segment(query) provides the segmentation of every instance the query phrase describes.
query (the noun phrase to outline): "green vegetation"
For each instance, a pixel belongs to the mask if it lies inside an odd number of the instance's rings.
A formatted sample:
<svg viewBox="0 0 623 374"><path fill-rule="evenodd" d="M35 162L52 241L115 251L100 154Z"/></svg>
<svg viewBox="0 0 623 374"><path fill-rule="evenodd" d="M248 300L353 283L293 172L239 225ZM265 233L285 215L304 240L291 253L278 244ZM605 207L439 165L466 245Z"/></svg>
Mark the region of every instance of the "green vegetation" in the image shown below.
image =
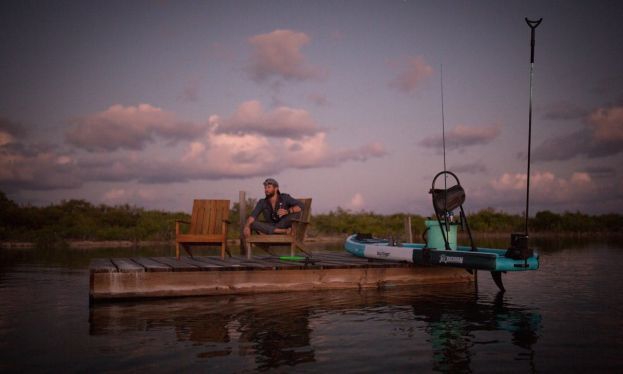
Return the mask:
<svg viewBox="0 0 623 374"><path fill-rule="evenodd" d="M98 240L167 241L174 239L174 222L178 219L189 220L189 213L148 210L127 205L113 206L95 205L83 200L71 200L44 207L20 206L9 199L0 190L0 241L26 241L48 246L62 243L68 240ZM356 232L369 233L381 236L389 235L400 236L404 231L404 213L386 215L376 214L372 212L353 212L339 208L328 213L313 215L311 225L308 231L310 236L342 235ZM531 232L562 233L615 233L623 231L623 216L616 214L589 215L578 212L567 212L559 214L548 211L540 211L529 222ZM499 233L522 232L524 223L524 216L497 211L490 208L468 215L470 226L474 232L485 233ZM234 238L238 237L240 230L239 221L240 213L239 204L234 202L230 215L230 224L229 237ZM417 238L424 230L424 217L411 214L413 231ZM247 202L247 214L251 211L257 201L250 198Z"/></svg>

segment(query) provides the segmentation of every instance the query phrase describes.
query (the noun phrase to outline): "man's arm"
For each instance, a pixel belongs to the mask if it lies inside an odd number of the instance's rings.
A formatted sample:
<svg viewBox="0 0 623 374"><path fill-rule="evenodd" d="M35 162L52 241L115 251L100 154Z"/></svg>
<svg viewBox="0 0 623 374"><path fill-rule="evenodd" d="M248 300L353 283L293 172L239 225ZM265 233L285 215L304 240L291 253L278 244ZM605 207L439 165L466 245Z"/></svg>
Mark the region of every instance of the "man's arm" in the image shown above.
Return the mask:
<svg viewBox="0 0 623 374"><path fill-rule="evenodd" d="M250 230L251 225L255 220L256 219L252 216L249 216L243 229L243 233L245 237L246 237L250 236L251 232L251 228Z"/></svg>
<svg viewBox="0 0 623 374"><path fill-rule="evenodd" d="M301 212L304 206L304 204L300 201L288 195L288 198L286 202L286 206L288 206L287 213L289 214Z"/></svg>
<svg viewBox="0 0 623 374"><path fill-rule="evenodd" d="M256 220L256 218L260 213L262 209L263 203L261 202L265 201L263 199L259 201L258 202L248 218L243 229L243 234L248 237L251 233L251 232L250 228L252 223Z"/></svg>

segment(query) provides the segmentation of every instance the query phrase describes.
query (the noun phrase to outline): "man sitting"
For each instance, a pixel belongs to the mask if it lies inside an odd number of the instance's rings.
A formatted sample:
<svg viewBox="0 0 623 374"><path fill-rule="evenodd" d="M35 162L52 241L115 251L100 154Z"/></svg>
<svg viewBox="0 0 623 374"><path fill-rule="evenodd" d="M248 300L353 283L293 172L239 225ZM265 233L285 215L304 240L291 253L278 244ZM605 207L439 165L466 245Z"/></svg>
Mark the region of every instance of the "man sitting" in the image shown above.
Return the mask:
<svg viewBox="0 0 623 374"><path fill-rule="evenodd" d="M260 199L248 218L243 231L245 237L251 236L251 229L260 233L267 234L284 234L289 233L293 219L299 218L301 212L303 207L303 203L287 194L279 192L279 184L274 178L268 178L263 182L265 195L265 199ZM261 212L263 214L265 222L256 220Z"/></svg>

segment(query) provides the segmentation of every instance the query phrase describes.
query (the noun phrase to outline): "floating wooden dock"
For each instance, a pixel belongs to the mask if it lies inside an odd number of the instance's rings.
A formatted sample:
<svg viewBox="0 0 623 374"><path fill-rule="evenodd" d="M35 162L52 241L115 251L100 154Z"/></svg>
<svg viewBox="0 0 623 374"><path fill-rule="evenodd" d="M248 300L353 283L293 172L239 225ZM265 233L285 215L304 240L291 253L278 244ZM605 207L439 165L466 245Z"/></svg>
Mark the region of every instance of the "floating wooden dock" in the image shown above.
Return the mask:
<svg viewBox="0 0 623 374"><path fill-rule="evenodd" d="M473 281L473 276L462 269L415 265L407 263L359 258L346 253L320 253L312 255L313 263L307 263L281 260L277 257L232 257L222 260L218 257L206 256L182 257L179 261L172 257L93 259L90 265L90 301L136 298L237 294L296 291L323 289L368 288L394 286L468 282Z"/></svg>

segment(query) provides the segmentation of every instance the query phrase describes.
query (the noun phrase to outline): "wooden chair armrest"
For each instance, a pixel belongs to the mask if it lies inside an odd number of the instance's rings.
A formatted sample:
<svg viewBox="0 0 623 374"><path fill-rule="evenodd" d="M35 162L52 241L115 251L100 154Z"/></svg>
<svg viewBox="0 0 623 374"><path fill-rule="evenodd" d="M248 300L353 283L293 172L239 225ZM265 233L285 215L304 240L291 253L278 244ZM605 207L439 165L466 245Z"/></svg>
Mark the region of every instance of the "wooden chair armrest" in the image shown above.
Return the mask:
<svg viewBox="0 0 623 374"><path fill-rule="evenodd" d="M291 220L292 222L305 223L309 223L309 221L301 219L296 218Z"/></svg>

